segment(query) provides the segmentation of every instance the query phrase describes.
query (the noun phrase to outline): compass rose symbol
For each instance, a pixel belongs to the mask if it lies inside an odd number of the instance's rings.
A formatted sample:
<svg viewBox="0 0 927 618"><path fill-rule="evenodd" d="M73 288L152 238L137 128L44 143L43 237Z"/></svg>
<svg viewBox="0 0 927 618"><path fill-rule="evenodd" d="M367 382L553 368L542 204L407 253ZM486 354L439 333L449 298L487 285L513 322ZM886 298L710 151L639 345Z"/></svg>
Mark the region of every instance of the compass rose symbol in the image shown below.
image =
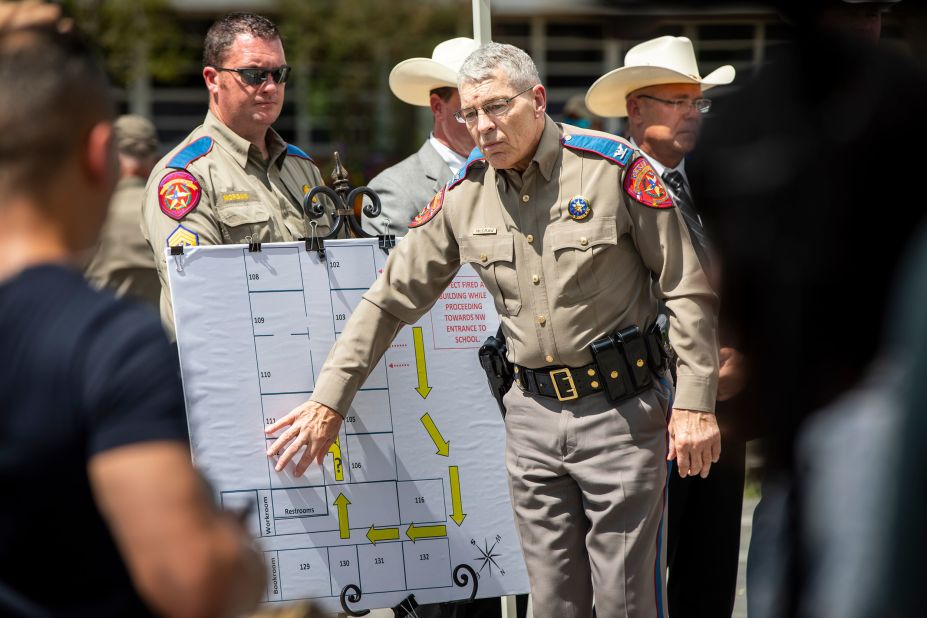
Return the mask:
<svg viewBox="0 0 927 618"><path fill-rule="evenodd" d="M474 557L475 561L480 562L480 566L478 572L482 573L484 569L488 568L488 573L491 578L493 571L494 566L501 575L505 575L505 570L494 560L502 555L498 553L495 553L495 549L501 540L501 536L497 534L491 547L484 536L484 544L481 548L475 539L471 539L471 544L476 548L480 555Z"/></svg>

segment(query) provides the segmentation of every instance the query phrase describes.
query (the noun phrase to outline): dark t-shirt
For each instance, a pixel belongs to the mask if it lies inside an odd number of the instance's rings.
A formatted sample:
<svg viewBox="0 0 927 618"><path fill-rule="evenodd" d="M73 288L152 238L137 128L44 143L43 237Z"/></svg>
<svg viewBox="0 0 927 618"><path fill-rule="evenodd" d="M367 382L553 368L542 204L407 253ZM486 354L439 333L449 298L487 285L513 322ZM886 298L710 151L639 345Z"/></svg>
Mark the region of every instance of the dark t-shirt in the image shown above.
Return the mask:
<svg viewBox="0 0 927 618"><path fill-rule="evenodd" d="M0 418L0 616L149 616L132 584L126 568L93 499L87 471L88 461L98 453L128 444L164 440L188 440L177 362L155 314L145 308L90 289L79 274L62 267L48 265L28 269L0 285Z"/></svg>

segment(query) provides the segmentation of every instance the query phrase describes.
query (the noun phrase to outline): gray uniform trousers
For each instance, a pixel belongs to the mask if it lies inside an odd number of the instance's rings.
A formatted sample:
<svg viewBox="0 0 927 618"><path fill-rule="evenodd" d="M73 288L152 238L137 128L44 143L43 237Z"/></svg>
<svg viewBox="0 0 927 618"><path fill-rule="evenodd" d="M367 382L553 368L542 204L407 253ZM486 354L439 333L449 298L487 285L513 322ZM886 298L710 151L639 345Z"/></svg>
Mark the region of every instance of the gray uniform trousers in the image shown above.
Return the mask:
<svg viewBox="0 0 927 618"><path fill-rule="evenodd" d="M669 387L658 383L653 389L615 405L599 394L564 402L523 392L516 384L505 396L506 456L510 492L531 587L535 618L591 618L594 598L598 618L663 618L665 614L665 528L663 524L667 476L667 416L671 395Z"/></svg>

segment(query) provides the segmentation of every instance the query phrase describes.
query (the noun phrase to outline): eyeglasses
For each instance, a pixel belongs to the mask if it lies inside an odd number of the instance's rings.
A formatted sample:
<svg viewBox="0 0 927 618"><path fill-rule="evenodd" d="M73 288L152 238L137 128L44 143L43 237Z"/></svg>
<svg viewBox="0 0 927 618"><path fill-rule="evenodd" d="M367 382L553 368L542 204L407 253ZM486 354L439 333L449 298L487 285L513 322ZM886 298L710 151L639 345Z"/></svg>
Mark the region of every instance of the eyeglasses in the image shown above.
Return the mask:
<svg viewBox="0 0 927 618"><path fill-rule="evenodd" d="M683 111L688 112L691 108L702 114L707 113L711 107L712 102L709 98L685 99L679 99L669 100L643 94L639 94L639 98L651 99L673 107L675 112Z"/></svg>
<svg viewBox="0 0 927 618"><path fill-rule="evenodd" d="M488 116L497 117L504 115L511 107L513 100L522 95L532 90L535 86L532 86L508 98L494 100L487 103L481 107L471 107L457 111L454 116L458 123L471 125L476 123L478 119L480 109Z"/></svg>
<svg viewBox="0 0 927 618"><path fill-rule="evenodd" d="M291 67L287 65L283 65L275 69L247 68L229 68L210 65L213 68L219 71L233 72L238 73L244 83L251 86L257 86L266 82L269 75L279 85L284 84L287 80L291 71Z"/></svg>

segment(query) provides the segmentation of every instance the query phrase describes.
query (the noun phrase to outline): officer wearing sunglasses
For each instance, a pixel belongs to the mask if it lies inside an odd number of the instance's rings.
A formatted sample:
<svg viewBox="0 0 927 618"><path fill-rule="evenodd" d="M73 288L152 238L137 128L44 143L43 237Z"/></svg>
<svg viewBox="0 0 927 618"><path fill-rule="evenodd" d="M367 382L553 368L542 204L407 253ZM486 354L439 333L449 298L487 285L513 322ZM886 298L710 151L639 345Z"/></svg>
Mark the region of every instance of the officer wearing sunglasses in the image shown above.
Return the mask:
<svg viewBox="0 0 927 618"><path fill-rule="evenodd" d="M263 16L235 12L214 22L204 40L203 75L209 95L209 108L204 122L157 164L147 183L142 228L155 256L161 283L161 315L167 329L174 331L164 252L166 246L201 245L289 241L328 233L330 222L326 217L310 223L301 206L304 194L323 182L318 169L307 153L284 141L271 126L280 115L289 71L277 26Z"/></svg>

